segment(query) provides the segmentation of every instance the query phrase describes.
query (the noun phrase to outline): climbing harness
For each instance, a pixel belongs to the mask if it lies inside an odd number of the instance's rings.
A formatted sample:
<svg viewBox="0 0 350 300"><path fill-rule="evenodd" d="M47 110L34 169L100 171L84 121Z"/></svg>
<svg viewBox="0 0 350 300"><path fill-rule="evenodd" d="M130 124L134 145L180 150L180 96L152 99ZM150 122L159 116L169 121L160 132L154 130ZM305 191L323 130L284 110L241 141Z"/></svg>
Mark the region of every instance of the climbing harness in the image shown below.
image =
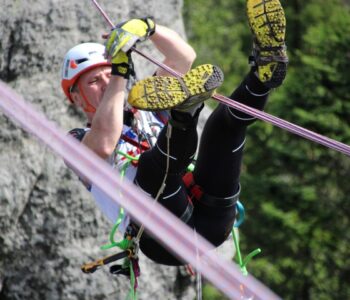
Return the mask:
<svg viewBox="0 0 350 300"><path fill-rule="evenodd" d="M124 251L89 263L84 264L81 268L84 273L92 273L102 266L124 258L123 265L116 264L110 267L110 273L117 275L124 275L130 278L130 290L128 296L129 299L137 299L137 289L138 283L137 279L140 275L140 269L138 261L139 243L144 230L144 225L141 225L137 231L133 224L129 224L123 238L120 242L116 242L114 238L119 226L124 218L124 211L121 207L117 219L109 235L109 244L101 246L101 250L106 250L115 247L119 248ZM152 139L151 129L150 125L156 126L158 124L152 123L149 125L147 120L142 115L137 118L130 117L127 121L138 137L138 142L131 136L123 133L122 139L139 150L140 154L144 151L149 149L154 146L155 140ZM166 171L162 183L154 200L155 203L164 191L166 179L167 179L170 161L170 140L172 129L171 125L168 124L166 135L167 141L167 154ZM138 163L139 155L135 156L120 150L115 151L125 160L120 170L122 180L125 176L126 171L131 164ZM191 214L192 210L187 209L181 219L188 218L188 214ZM138 112L134 109L133 116ZM140 128L144 129L147 126L146 130L140 130Z"/></svg>
<svg viewBox="0 0 350 300"><path fill-rule="evenodd" d="M193 166L191 166L191 171L186 173L183 177L183 181L187 189L190 196L190 199L199 202L205 203L206 206L215 207L229 207L234 206L237 202L239 198L240 190L240 184L238 190L233 196L225 198L216 197L203 192L201 187L195 183L192 172L193 170Z"/></svg>
<svg viewBox="0 0 350 300"><path fill-rule="evenodd" d="M143 223L137 230L134 224L129 224L122 240L118 242L115 241L115 235L124 217L124 211L121 207L118 216L109 236L109 244L103 245L100 249L105 250L115 247L119 248L124 251L83 265L81 270L85 273L92 273L102 266L117 261L115 260L125 259L121 265L117 264L110 267L110 273L117 275L124 275L130 278L130 290L128 295L129 299L137 299L137 277L140 276L140 270L138 262L139 243L144 231L144 227ZM142 117L138 120L130 121L128 125L131 125L133 130L137 132L138 141L134 140L134 136L122 135L122 139L141 151L137 156L118 150L115 152L124 160L123 165L120 170L121 179L125 178L126 171L131 164L137 164L140 154L145 150L149 149L154 146L151 136L147 133L152 132L151 127L146 130L138 130L141 128L143 129L149 125L153 126L158 124L150 123ZM154 199L154 203L158 201L164 190L168 174L170 163L170 140L172 132L172 125L168 122L166 134L166 164L164 177L156 196ZM184 213L179 218L186 223L192 215L193 209L193 205L189 198L189 201ZM188 170L193 170L193 164L189 164ZM167 117L163 115L162 122Z"/></svg>

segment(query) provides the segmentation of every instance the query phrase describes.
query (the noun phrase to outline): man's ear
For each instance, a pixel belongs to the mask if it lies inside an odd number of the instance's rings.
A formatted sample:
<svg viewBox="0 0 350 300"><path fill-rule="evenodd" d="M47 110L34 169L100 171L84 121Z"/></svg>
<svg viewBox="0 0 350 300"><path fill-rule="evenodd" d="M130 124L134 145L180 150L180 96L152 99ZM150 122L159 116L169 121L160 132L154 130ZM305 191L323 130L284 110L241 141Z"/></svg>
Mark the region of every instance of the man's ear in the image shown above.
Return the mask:
<svg viewBox="0 0 350 300"><path fill-rule="evenodd" d="M79 92L77 91L72 91L71 94L70 94L73 101L76 106L81 107L82 107L83 103L82 97L81 96Z"/></svg>

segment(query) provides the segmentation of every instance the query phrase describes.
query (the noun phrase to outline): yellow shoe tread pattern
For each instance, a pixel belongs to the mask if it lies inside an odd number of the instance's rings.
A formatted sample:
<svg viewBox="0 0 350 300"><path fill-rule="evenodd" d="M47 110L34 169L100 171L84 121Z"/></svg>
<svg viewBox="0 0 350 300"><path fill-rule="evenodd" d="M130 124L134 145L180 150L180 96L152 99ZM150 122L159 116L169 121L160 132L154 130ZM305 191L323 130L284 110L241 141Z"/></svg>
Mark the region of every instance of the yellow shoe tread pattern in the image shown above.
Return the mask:
<svg viewBox="0 0 350 300"><path fill-rule="evenodd" d="M273 47L280 46L284 45L285 39L286 20L283 8L278 0L247 0L247 11L249 23L252 30L260 47Z"/></svg>
<svg viewBox="0 0 350 300"><path fill-rule="evenodd" d="M279 47L283 47L285 43L286 20L283 8L279 0L247 0L247 13L250 27L253 33L256 42L259 48ZM277 61L275 62L267 62L258 66L258 71L259 79L263 82L269 81L272 77L275 70L280 67ZM284 57L288 57L285 48L277 51L261 50L260 55L262 57L269 57L277 54ZM275 77L279 76L277 73ZM281 72L278 69L277 72Z"/></svg>
<svg viewBox="0 0 350 300"><path fill-rule="evenodd" d="M138 109L154 111L170 109L179 106L190 106L203 101L211 97L215 91L216 88L221 85L223 78L222 71L217 67L209 64L205 64L193 69L180 78L165 76L159 76L149 77L136 83L132 88L129 94L128 99L129 104Z"/></svg>

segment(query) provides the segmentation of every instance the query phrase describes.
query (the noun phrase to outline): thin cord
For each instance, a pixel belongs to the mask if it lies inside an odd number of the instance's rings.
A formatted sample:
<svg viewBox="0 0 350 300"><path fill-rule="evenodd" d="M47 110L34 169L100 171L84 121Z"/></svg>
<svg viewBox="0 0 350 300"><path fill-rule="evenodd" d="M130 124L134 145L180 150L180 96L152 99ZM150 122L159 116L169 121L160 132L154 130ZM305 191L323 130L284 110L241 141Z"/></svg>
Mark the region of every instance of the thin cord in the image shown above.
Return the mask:
<svg viewBox="0 0 350 300"><path fill-rule="evenodd" d="M167 153L166 168L164 177L162 183L154 200L154 202L157 202L160 196L164 191L166 185L166 181L168 176L170 161L170 139L172 132L172 127L170 123L168 123L167 128L166 136L167 140ZM144 225L142 224L140 228L136 237L136 241L139 241L144 231Z"/></svg>

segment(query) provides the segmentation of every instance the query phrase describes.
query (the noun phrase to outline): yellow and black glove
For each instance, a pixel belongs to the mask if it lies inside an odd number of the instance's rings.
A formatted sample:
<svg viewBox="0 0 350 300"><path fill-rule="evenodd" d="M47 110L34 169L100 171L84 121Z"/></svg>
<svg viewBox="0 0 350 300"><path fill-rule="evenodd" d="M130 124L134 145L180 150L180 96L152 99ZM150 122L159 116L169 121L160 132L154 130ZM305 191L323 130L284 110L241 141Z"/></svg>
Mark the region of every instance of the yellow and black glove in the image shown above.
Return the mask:
<svg viewBox="0 0 350 300"><path fill-rule="evenodd" d="M111 61L112 63L111 73L112 75L116 75L126 78L124 79L129 79L130 75L135 76L134 67L133 62L131 56L131 50L126 53L122 51L119 51L113 58Z"/></svg>
<svg viewBox="0 0 350 300"><path fill-rule="evenodd" d="M106 49L106 57L111 60L112 66L112 75L118 75L122 76L127 79L133 72L133 64L131 59L130 50L137 42L146 40L147 38L155 32L155 24L152 18L148 17L141 19L132 19L126 22L122 23L118 25L113 29L109 35L105 45Z"/></svg>
<svg viewBox="0 0 350 300"><path fill-rule="evenodd" d="M122 49L125 53L126 52L137 42L146 40L147 38L155 33L155 26L156 26L153 18L151 17L144 17L146 18L136 19L132 19L126 22L122 23L118 25L117 26L129 33L133 35L135 36L123 45Z"/></svg>

